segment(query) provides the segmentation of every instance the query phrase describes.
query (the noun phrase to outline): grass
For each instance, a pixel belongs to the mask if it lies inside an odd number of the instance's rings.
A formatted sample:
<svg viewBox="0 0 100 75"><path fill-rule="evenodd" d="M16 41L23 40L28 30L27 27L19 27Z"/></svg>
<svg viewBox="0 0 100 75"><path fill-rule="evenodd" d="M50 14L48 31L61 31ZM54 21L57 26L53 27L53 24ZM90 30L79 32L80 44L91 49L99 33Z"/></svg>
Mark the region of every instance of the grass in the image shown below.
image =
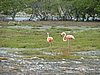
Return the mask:
<svg viewBox="0 0 100 75"><path fill-rule="evenodd" d="M82 50L95 50L100 49L100 41L99 43L100 39L99 36L100 38L100 29L96 29L98 30L90 30L82 32L80 32L75 35L76 37L76 41L74 42L76 45L77 49ZM77 40L77 38L78 38L78 39Z"/></svg>
<svg viewBox="0 0 100 75"><path fill-rule="evenodd" d="M0 61L3 60L8 60L8 59L4 57L0 57Z"/></svg>
<svg viewBox="0 0 100 75"><path fill-rule="evenodd" d="M65 31L69 31L75 36L75 40L72 40L71 45L72 45L71 52L75 51L90 50L100 50L100 29L84 31L82 32L73 33L74 30L73 29L65 28L55 28L56 25L63 25L67 26L68 24L73 26L74 25L83 26L87 26L84 24L86 24L91 27L95 27L99 25L98 21L97 23L89 23L91 22L87 23L88 22L83 23L79 22L75 22L75 24L71 23L73 22L68 22L68 23L64 21L65 22L60 21L62 22L58 22L52 21L54 22L23 22L20 24L18 25L23 25L21 26L27 25L35 27L35 26L50 25L53 27L50 29L45 30L47 31L36 31L33 29L21 29L5 28L0 28L0 47L4 47L19 48L48 48L45 50L38 50L40 51L34 50L25 50L17 51L23 55L29 56L30 57L37 56L41 58L54 59L71 58L71 59L80 58L80 56L73 56L73 54L68 54L68 52L66 56L64 53L66 53L64 52L68 50L67 46L67 42L63 42L62 39L62 37L60 35L61 32ZM46 40L47 36L46 32L50 32L50 37L51 35L54 39L54 41L53 41L51 49L49 48L49 44ZM51 55L43 54L43 51L48 52L53 52L57 53L61 52L64 54L60 54L52 56ZM0 26L6 26L8 25L7 22L2 22L1 21ZM76 28L75 30L77 30ZM83 25L80 25L81 24Z"/></svg>

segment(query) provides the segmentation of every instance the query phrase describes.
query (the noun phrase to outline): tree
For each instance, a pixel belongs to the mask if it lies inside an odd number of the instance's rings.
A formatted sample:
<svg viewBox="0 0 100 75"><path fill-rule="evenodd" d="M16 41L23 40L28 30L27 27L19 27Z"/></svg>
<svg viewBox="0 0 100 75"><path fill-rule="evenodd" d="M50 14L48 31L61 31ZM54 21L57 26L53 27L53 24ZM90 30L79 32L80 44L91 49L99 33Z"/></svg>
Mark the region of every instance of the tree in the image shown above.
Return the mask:
<svg viewBox="0 0 100 75"><path fill-rule="evenodd" d="M80 20L81 17L83 21L87 19L88 22L89 18L90 17L94 18L91 20L95 20L95 16L97 15L98 17L100 14L100 0L0 0L0 13L8 15L12 15L11 16L13 19L14 20L16 13L20 11L25 11L27 13L32 14L31 18L35 17L39 17L38 16L42 19L40 20L48 20L49 15L50 16L54 16L53 15L58 17L63 20L70 20L68 19L72 20L72 18L75 18L77 21Z"/></svg>
<svg viewBox="0 0 100 75"><path fill-rule="evenodd" d="M16 13L24 9L26 6L23 0L1 0L1 4L0 9L1 11L0 12L2 12L2 13L7 15L11 15L12 19L13 20L14 20Z"/></svg>
<svg viewBox="0 0 100 75"><path fill-rule="evenodd" d="M86 18L88 22L88 18L90 17L93 17L93 21L95 17L95 14L99 14L96 12L98 11L98 7L99 5L97 0L74 0L73 2L74 12L75 16L77 19L78 21L78 18L82 17L84 21L85 17ZM97 9L97 10L96 11L96 9Z"/></svg>

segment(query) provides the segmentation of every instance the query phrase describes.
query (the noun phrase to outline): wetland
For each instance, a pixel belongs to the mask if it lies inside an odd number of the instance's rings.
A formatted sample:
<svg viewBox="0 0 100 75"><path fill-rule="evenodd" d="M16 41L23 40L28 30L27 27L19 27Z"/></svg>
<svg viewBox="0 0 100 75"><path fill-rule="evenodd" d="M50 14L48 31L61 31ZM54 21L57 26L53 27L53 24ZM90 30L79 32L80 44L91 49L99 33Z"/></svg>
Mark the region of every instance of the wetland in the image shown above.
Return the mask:
<svg viewBox="0 0 100 75"><path fill-rule="evenodd" d="M100 61L100 23L98 22L85 22L57 21L46 21L32 22L28 21L16 23L17 22L8 24L8 22L5 22L1 21L0 24L0 75L99 75L100 73L100 65L99 67ZM67 34L71 34L75 36L75 40L72 40L71 42L71 46L70 51L69 51L67 42L63 42L62 39L61 35L60 35L63 31L67 33ZM51 47L49 47L49 43L46 40L47 36L47 32L51 33L50 34L54 39L53 44L52 42Z"/></svg>

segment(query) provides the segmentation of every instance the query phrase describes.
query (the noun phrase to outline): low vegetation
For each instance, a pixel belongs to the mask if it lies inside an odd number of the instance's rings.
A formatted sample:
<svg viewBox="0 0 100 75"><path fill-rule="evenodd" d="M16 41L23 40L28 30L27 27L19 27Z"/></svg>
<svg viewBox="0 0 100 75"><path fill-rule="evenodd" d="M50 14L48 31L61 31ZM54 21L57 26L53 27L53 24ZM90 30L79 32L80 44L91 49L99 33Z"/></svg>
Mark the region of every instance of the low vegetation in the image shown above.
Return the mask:
<svg viewBox="0 0 100 75"><path fill-rule="evenodd" d="M4 57L0 57L0 61L3 60L8 60L8 59Z"/></svg>
<svg viewBox="0 0 100 75"><path fill-rule="evenodd" d="M44 50L25 50L17 51L22 55L27 55L32 57L35 56L42 58L47 58L51 59L58 58L56 59L67 58L81 58L78 56L72 56L74 55L68 52L66 51L68 51L67 42L63 42L62 39L61 35L59 34L63 31L67 31L65 32L69 31L75 36L75 40L73 40L71 41L71 45L70 52L86 50L86 51L89 50L99 50L100 48L100 29L90 30L88 30L80 32L73 33L74 30L73 29L65 28L57 28L53 27L50 29L45 30L47 31L35 31L35 29L22 29L18 28L20 29L9 28L3 27L5 28L0 28L0 47L4 47L17 48L47 48ZM47 35L46 32L50 32L50 37L51 35L54 39L53 43L52 44L51 48L50 49L49 44L46 40ZM56 53L56 55L51 55L45 54L42 52L52 53ZM22 23L21 25L26 25ZM65 54L63 53L67 53L67 55ZM39 24L38 24L39 26L41 25ZM59 54L60 53L62 54Z"/></svg>

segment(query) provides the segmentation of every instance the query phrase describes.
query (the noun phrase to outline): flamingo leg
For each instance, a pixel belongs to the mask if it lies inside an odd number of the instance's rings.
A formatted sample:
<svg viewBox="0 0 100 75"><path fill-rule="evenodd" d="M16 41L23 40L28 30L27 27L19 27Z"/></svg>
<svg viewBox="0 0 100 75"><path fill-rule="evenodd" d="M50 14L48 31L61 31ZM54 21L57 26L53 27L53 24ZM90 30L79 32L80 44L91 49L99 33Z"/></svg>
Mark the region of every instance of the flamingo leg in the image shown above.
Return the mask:
<svg viewBox="0 0 100 75"><path fill-rule="evenodd" d="M51 51L51 53L53 53L52 50L52 46L51 48L52 44L50 41L49 45L51 45L49 47Z"/></svg>
<svg viewBox="0 0 100 75"><path fill-rule="evenodd" d="M69 39L67 40L68 42L68 52L69 50Z"/></svg>
<svg viewBox="0 0 100 75"><path fill-rule="evenodd" d="M51 43L49 43L50 47L51 49Z"/></svg>
<svg viewBox="0 0 100 75"><path fill-rule="evenodd" d="M70 39L68 39L68 53L69 51L71 46L70 45Z"/></svg>

